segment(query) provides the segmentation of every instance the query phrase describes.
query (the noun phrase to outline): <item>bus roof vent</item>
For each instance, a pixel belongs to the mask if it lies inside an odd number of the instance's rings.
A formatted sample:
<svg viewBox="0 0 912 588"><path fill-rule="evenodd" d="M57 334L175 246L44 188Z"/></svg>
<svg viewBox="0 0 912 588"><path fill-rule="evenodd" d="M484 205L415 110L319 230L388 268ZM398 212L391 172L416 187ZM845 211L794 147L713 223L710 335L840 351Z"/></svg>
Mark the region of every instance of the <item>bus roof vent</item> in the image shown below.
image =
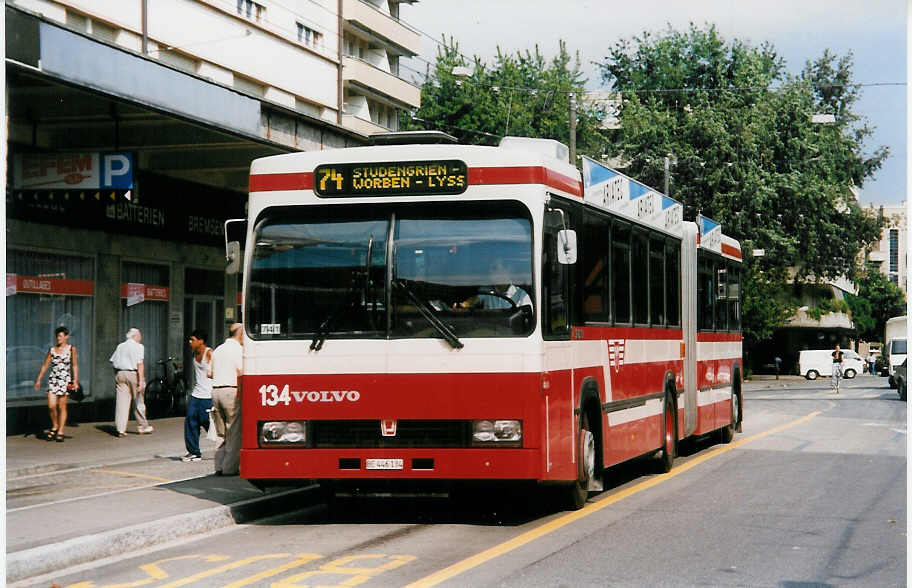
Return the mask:
<svg viewBox="0 0 912 588"><path fill-rule="evenodd" d="M438 131L416 130L417 131L405 131L382 133L370 135L370 141L372 145L397 145L420 144L434 144L457 143L457 138L442 131Z"/></svg>
<svg viewBox="0 0 912 588"><path fill-rule="evenodd" d="M507 136L502 138L499 144L500 147L515 150L521 150L535 152L564 162L569 163L569 148L561 142L551 139L508 136Z"/></svg>

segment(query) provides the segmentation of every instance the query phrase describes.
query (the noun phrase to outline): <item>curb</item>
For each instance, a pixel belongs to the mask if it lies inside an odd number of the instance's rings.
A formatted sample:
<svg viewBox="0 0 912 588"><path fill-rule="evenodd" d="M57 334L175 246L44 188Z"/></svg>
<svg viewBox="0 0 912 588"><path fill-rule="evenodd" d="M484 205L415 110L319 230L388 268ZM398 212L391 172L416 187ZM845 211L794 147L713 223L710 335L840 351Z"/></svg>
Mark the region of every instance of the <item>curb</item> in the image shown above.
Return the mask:
<svg viewBox="0 0 912 588"><path fill-rule="evenodd" d="M10 583L53 572L57 572L76 565L123 554L171 541L262 518L280 512L300 509L300 498L316 489L315 484L244 500L236 503L209 508L199 511L174 515L159 520L95 534L70 539L57 543L6 554L6 581Z"/></svg>

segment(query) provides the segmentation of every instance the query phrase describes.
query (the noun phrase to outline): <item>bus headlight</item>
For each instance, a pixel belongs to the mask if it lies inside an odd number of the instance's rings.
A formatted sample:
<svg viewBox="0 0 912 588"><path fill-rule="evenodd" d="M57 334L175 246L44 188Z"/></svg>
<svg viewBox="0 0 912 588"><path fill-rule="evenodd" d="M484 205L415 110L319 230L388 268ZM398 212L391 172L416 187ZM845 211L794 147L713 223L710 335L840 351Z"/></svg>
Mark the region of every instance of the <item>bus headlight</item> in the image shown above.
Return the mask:
<svg viewBox="0 0 912 588"><path fill-rule="evenodd" d="M519 420L473 420L473 433L472 438L473 444L509 444L516 447L522 440L522 422Z"/></svg>
<svg viewBox="0 0 912 588"><path fill-rule="evenodd" d="M260 446L268 445L303 444L306 442L306 421L267 421L261 423L260 427L259 442Z"/></svg>

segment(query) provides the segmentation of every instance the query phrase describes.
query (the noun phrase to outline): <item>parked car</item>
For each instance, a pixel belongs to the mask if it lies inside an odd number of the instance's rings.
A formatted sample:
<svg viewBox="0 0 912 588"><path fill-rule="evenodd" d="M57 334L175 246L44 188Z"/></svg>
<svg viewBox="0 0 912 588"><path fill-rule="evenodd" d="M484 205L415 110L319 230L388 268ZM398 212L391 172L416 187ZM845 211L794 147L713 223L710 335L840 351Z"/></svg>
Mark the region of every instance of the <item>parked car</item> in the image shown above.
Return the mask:
<svg viewBox="0 0 912 588"><path fill-rule="evenodd" d="M907 395L907 358L898 366L896 366L893 378L897 386L898 393L901 400L906 401Z"/></svg>
<svg viewBox="0 0 912 588"><path fill-rule="evenodd" d="M799 352L799 374L804 376L809 380L814 380L821 376L831 376L833 372L832 354L835 349L826 349L822 350L803 350ZM863 372L863 360L855 351L847 349L843 350L843 376L848 379L854 378L858 374Z"/></svg>

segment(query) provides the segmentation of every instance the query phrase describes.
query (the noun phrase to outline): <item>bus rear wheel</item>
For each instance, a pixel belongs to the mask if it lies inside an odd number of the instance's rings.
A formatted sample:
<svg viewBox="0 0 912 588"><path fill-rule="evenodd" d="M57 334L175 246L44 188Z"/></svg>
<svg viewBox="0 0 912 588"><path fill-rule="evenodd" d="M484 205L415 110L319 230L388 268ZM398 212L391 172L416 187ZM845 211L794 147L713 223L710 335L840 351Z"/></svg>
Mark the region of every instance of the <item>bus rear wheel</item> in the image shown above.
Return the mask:
<svg viewBox="0 0 912 588"><path fill-rule="evenodd" d="M670 395L666 395L663 413L663 419L662 438L663 444L658 456L658 468L660 473L668 473L672 468L676 453L677 434L676 427L676 412L674 407L674 403Z"/></svg>
<svg viewBox="0 0 912 588"><path fill-rule="evenodd" d="M730 418L731 416L730 424L719 430L719 440L724 444L732 443L738 424L740 418L739 413L740 412L739 397L735 390L733 388L731 395Z"/></svg>

